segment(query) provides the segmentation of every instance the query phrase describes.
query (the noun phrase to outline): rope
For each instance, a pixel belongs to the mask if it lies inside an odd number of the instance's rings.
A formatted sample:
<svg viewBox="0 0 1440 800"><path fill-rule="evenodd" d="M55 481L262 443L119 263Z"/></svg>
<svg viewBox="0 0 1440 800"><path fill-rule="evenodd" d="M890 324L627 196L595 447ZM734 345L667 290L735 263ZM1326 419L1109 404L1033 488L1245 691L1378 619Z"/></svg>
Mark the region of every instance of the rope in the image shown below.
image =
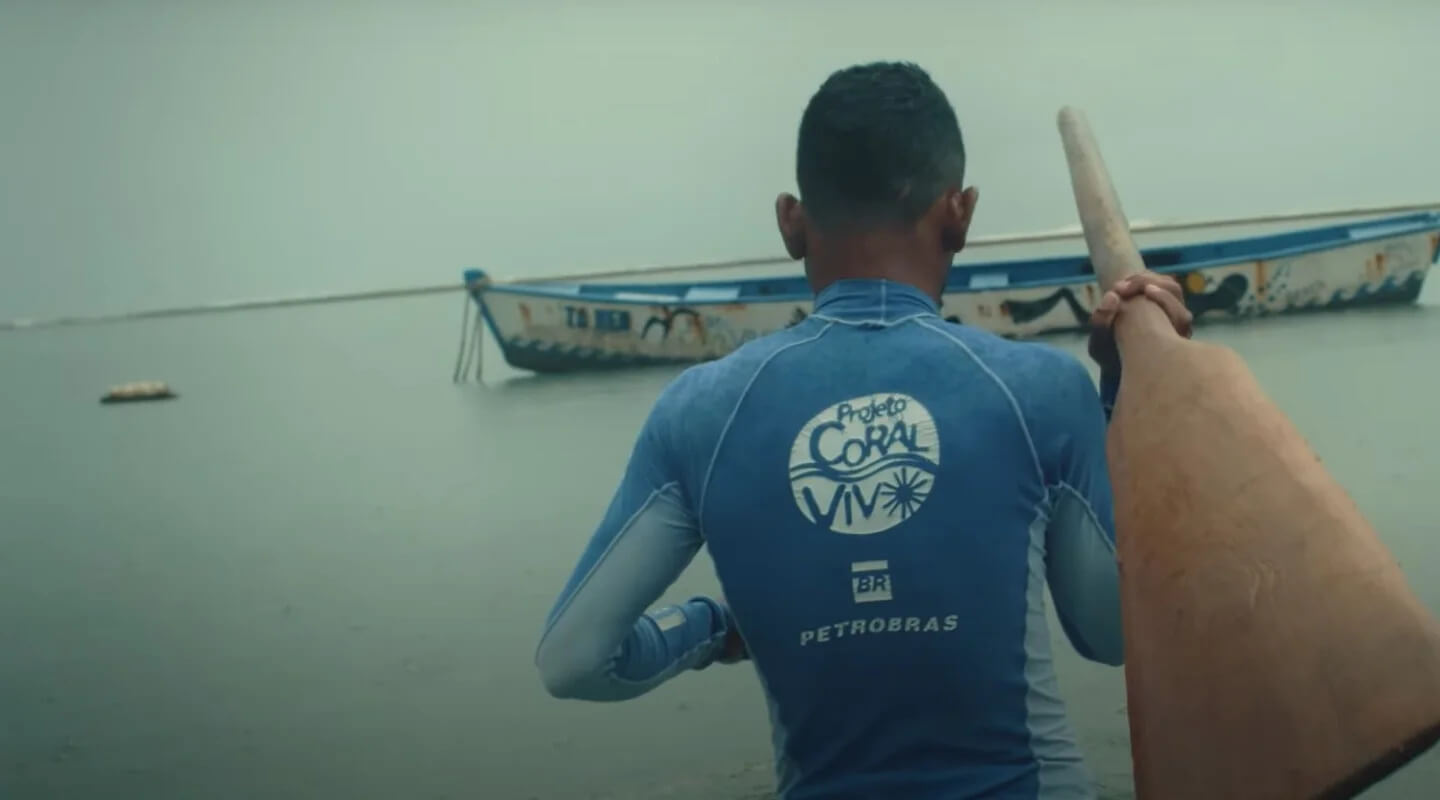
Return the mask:
<svg viewBox="0 0 1440 800"><path fill-rule="evenodd" d="M233 301L105 314L64 316L38 319L19 318L0 322L0 331L97 324L213 313L437 294L472 289L463 282L356 292L319 294L282 298ZM1283 212L1249 217L1163 222L1138 221L1130 225L1132 233L1152 233L1296 221L1440 210L1439 202L1304 212ZM791 263L789 258L773 256L678 265L665 265L504 280L486 279L482 285L531 284L636 277L655 274L721 270ZM1047 242L1083 238L1083 233L1078 225L1043 232L976 237L968 241L966 250L993 246Z"/></svg>
<svg viewBox="0 0 1440 800"><path fill-rule="evenodd" d="M477 313L474 319L474 330L471 338L473 358L473 370L469 379L479 381L483 378L483 315Z"/></svg>
<svg viewBox="0 0 1440 800"><path fill-rule="evenodd" d="M465 293L462 297L462 317L460 329L460 340L456 362L452 377L452 382L459 382L462 374L464 359L466 352L467 336L469 329L469 315L473 307L469 295Z"/></svg>

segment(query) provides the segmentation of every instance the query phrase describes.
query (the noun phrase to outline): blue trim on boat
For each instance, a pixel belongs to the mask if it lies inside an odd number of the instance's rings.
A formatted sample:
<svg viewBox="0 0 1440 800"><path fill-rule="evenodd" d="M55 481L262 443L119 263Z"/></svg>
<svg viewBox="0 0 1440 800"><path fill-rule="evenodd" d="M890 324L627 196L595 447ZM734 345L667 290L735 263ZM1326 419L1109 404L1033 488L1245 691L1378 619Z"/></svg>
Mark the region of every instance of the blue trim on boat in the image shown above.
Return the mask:
<svg viewBox="0 0 1440 800"><path fill-rule="evenodd" d="M1152 270L1167 273L1198 271L1261 259L1270 261L1382 239L1440 230L1440 213L1426 212L1363 222L1220 241L1141 249L1141 256ZM542 297L584 299L596 302L632 302L639 305L681 303L693 307L755 302L790 302L809 299L813 296L803 275L729 280L638 284L608 283L551 285L539 282L488 287L482 291ZM1043 287L1089 281L1094 273L1085 254L1037 259L1016 259L953 266L946 287L946 293L970 291L972 277L991 273L1004 275L1006 288ZM733 296L707 298L686 296L723 288L737 288ZM467 276L484 272L472 269ZM975 292L992 287L974 287ZM656 295L643 299L638 295Z"/></svg>

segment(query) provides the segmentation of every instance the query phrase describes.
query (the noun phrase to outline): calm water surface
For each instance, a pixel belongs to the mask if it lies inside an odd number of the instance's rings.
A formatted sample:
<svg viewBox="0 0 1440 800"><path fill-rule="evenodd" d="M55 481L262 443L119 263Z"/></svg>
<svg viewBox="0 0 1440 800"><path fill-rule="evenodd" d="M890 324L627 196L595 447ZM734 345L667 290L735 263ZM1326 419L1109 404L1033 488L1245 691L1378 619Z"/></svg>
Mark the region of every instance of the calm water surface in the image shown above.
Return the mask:
<svg viewBox="0 0 1440 800"><path fill-rule="evenodd" d="M770 781L767 722L758 684L748 666L685 675L639 701L614 706L559 702L545 696L530 663L538 626L611 492L639 422L673 369L588 377L533 378L511 374L492 357L489 387L449 383L458 299L434 298L0 335L0 368L10 377L0 405L0 643L0 797L731 798L766 796ZM1440 335L1440 308L1429 306L1208 327L1203 334L1237 347L1382 532L1426 602L1440 612L1440 552L1431 533L1440 509L1440 433L1432 403L1440 388L1429 364ZM1057 638L1060 681L1085 749L1108 796L1127 797L1130 786L1122 671L1086 664ZM170 380L183 397L165 404L105 408L95 401L108 383L151 376ZM1440 760L1429 757L1372 793L1377 797L1415 797L1440 776ZM672 595L717 588L703 553Z"/></svg>
<svg viewBox="0 0 1440 800"><path fill-rule="evenodd" d="M474 265L517 276L776 253L770 198L792 186L794 133L804 102L831 69L872 58L911 58L929 69L956 104L981 200L976 234L1040 230L1076 221L1053 115L1066 102L1088 111L1132 218L1190 219L1431 200L1440 181L1434 148L1440 108L1433 100L1440 7L1434 0L1169 0L953 2L533 2L77 3L0 1L0 318L124 310L251 297L439 283ZM686 675L637 702L606 706L551 701L530 664L541 620L608 499L642 417L673 370L537 380L493 369L490 387L449 383L460 299L433 298L0 335L0 798L137 798L757 798L771 785L764 700L748 666ZM1439 610L1440 429L1434 408L1440 312L1432 286L1430 307L1215 328L1206 333L1239 349L1381 530L1427 603ZM1122 672L1083 663L1057 642L1060 681L1087 754L1109 796L1130 793ZM108 384L151 377L173 382L179 402L104 408L95 401ZM1409 768L1375 796L1434 797L1440 769L1434 757ZM716 589L703 554L672 595Z"/></svg>

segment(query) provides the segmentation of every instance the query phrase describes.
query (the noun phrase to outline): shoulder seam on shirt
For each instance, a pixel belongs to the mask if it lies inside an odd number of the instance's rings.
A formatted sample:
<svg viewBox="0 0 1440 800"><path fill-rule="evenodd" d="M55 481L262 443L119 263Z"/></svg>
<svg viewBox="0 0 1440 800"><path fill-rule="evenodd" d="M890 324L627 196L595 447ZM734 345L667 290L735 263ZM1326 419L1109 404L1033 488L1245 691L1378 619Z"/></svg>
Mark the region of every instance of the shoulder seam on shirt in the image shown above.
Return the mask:
<svg viewBox="0 0 1440 800"><path fill-rule="evenodd" d="M1106 535L1106 528L1100 521L1091 504L1077 489L1062 480L1053 486L1057 489L1069 494L1078 501L1098 533L1100 538L1106 545L1113 556L1116 550L1115 542Z"/></svg>
<svg viewBox="0 0 1440 800"><path fill-rule="evenodd" d="M576 585L564 598L562 603L556 608L550 620L545 626L540 640L536 648L536 660L552 631L569 609L575 597L579 595L619 542L631 529L634 523L644 512L648 510L658 497L672 489L679 488L679 481L670 481L652 491L648 497L624 523L614 537Z"/></svg>
<svg viewBox="0 0 1440 800"><path fill-rule="evenodd" d="M706 538L704 534L704 512L709 487L719 452L726 438L741 405L760 375L773 359L787 350L801 345L813 343L823 336L834 326L835 322L828 322L820 331L809 337L782 345L765 357L757 367L739 395L718 436L704 475L696 511L696 522L701 534L702 539Z"/></svg>
<svg viewBox="0 0 1440 800"><path fill-rule="evenodd" d="M1031 453L1042 490L1049 492L1043 468L1028 424L1016 398L1007 385L973 350L956 336L923 320L915 320L916 324L926 328L950 340L969 356L995 383L1006 397L1012 408Z"/></svg>

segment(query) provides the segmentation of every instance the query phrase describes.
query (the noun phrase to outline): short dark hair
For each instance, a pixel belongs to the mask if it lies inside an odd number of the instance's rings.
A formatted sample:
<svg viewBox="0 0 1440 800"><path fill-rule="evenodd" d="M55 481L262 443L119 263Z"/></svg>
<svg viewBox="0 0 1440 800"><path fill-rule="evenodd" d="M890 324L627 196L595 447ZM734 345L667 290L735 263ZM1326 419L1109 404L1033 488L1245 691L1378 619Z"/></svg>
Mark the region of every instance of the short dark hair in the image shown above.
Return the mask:
<svg viewBox="0 0 1440 800"><path fill-rule="evenodd" d="M848 67L831 74L811 98L800 122L797 151L797 180L807 216L823 229L844 226L879 226L914 223L948 187L962 183L966 158L958 120L945 94L922 68L910 63L878 62Z"/></svg>

